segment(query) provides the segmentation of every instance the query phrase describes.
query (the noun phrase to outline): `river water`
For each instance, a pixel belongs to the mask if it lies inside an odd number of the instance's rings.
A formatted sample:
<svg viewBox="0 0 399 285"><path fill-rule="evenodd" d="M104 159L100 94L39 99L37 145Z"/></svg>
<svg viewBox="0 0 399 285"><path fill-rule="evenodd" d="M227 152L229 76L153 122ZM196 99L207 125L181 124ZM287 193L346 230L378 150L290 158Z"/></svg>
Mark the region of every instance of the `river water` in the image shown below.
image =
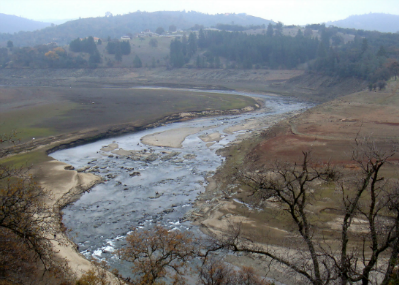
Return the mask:
<svg viewBox="0 0 399 285"><path fill-rule="evenodd" d="M124 238L133 227L146 228L158 223L173 230L197 230L183 217L191 208L198 194L206 189L206 177L210 177L223 162L224 158L216 154L217 150L226 146L247 130L242 130L234 133L226 132L226 128L257 120L272 123L279 119L309 107L307 104L280 97L228 91L213 91L208 92L258 97L265 100L265 107L254 112L237 115L197 119L185 122L169 124L164 126L114 138L104 140L52 153L53 158L70 164L77 169L85 169L103 177L107 181L96 186L86 193L76 202L63 209L63 222L70 231L69 236L79 246L79 250L87 257L106 259L112 267L116 267L126 276L130 266L120 264L111 253L123 244ZM199 126L206 129L185 138L181 148L158 147L145 145L140 141L143 136L179 128L198 128ZM216 132L221 133L221 140L211 145L201 140L200 136ZM136 151L137 155L117 155L119 149ZM115 148L102 148L110 145Z"/></svg>

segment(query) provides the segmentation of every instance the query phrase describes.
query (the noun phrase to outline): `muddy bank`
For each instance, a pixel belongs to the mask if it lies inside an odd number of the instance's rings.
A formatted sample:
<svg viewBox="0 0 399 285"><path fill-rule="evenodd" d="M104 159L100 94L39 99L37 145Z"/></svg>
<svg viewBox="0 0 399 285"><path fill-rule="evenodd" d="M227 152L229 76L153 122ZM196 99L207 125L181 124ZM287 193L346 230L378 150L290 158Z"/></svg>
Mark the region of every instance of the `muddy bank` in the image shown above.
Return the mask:
<svg viewBox="0 0 399 285"><path fill-rule="evenodd" d="M98 129L94 129L82 130L77 132L65 134L38 139L33 140L26 143L22 143L6 148L0 150L2 153L13 154L32 151L36 149L46 148L46 154L50 154L58 150L74 147L112 137L115 137L148 129L157 127L168 124L190 120L203 117L211 117L225 115L235 115L256 110L262 106L262 101L258 101L255 105L239 109L225 110L212 110L193 112L186 112L173 114L165 117L153 123L142 126L138 126L132 123L128 124L123 124L109 127L104 130Z"/></svg>
<svg viewBox="0 0 399 285"><path fill-rule="evenodd" d="M207 233L225 234L233 222L241 223L241 233L252 241L268 246L284 248L297 233L293 228L290 219L284 216L282 207L272 201L267 201L262 210L253 209L249 193L235 178L237 169L244 171L258 171L272 165L274 161L287 162L301 162L303 158L302 151L310 151L315 161L322 163L331 163L349 177L355 175L358 165L352 161L352 152L355 147L355 139L371 138L380 151L390 151L399 141L397 129L399 124L397 113L399 112L399 83L392 81L386 91L374 92L366 91L355 93L315 107L276 124L267 130L221 151L227 160L210 180L206 192L198 196L193 211L189 217ZM342 195L333 188L322 184L317 190L316 200L311 202L307 209L315 232L313 238L321 240L334 247L339 239L340 219L342 211ZM398 180L399 157L397 153L385 167L383 176ZM235 264L255 264L260 275L268 269L268 263L256 263L242 257L232 256L227 260ZM295 281L286 280L279 267L276 272L271 271L269 276L287 284L300 284ZM365 221L360 218L353 222L353 231L360 230ZM362 239L350 241L361 245Z"/></svg>
<svg viewBox="0 0 399 285"><path fill-rule="evenodd" d="M71 271L79 278L82 273L93 268L93 265L79 253L76 246L67 236L61 221L62 217L61 211L64 207L78 199L82 193L88 191L103 180L101 178L92 174L80 173L73 170L67 170L69 165L58 161L52 160L35 166L31 172L37 180L40 186L46 191L50 192L45 201L48 208L52 210L50 222L54 231L47 233L48 237L52 242L53 250L55 257L66 260Z"/></svg>
<svg viewBox="0 0 399 285"><path fill-rule="evenodd" d="M311 74L301 70L249 70L227 69L188 69L184 68L168 70L164 68L99 68L95 69L0 69L0 85L13 86L90 87L125 87L146 85L177 88L232 90L248 90L256 92L271 92L317 102L323 102L367 88L366 83L354 78L345 79L317 74Z"/></svg>
<svg viewBox="0 0 399 285"><path fill-rule="evenodd" d="M231 89L225 83L240 82L253 82L280 81L289 79L303 74L303 71L295 70L264 70L212 69L187 69L185 68L169 70L165 68L99 68L95 69L4 69L0 70L0 85L17 86L89 86L95 85L112 86L122 86L126 84L143 85L152 85L166 87L184 87L182 88L192 87L202 89Z"/></svg>

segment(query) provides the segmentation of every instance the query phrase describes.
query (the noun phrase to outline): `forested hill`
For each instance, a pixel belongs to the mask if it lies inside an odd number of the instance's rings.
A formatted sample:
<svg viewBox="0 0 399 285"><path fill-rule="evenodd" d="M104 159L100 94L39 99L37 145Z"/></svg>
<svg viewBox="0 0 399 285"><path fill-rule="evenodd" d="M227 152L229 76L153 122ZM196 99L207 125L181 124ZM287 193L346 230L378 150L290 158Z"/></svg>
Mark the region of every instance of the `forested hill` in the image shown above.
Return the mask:
<svg viewBox="0 0 399 285"><path fill-rule="evenodd" d="M399 15L395 15L379 13L369 13L371 14L358 15L354 15L342 20L327 23L327 26L331 25L344 28L349 28L365 30L373 31L388 32L394 33L399 32Z"/></svg>
<svg viewBox="0 0 399 285"><path fill-rule="evenodd" d="M39 31L31 32L21 32L14 35L8 34L0 34L0 45L4 45L9 40L13 41L14 46L34 46L51 42L55 42L59 45L69 44L70 41L79 37L83 38L88 36L92 36L102 38L119 38L128 33L134 34L147 29L154 31L159 27L168 30L169 26L173 25L180 29L188 29L197 24L206 27L210 27L219 24L232 24L245 26L256 25L268 25L271 21L256 17L244 14L223 14L211 15L195 12L166 11L149 13L137 11L129 14L106 17L88 18L72 21L53 27L49 27Z"/></svg>
<svg viewBox="0 0 399 285"><path fill-rule="evenodd" d="M219 68L225 66L229 68L242 68L246 69L257 68L284 69L306 68L310 71L343 78L356 77L370 82L369 88L384 88L388 79L399 74L399 52L398 48L399 42L399 34L371 32L330 27L323 25L307 25L304 30L296 26L296 36L292 35L294 28L288 27L284 28L280 22L274 26L270 25L259 34L218 31L200 31L197 40L196 35L190 34L188 38L173 40L170 46L170 62L173 67L181 67L193 65L199 68Z"/></svg>
<svg viewBox="0 0 399 285"><path fill-rule="evenodd" d="M47 23L31 20L24 18L12 15L9 15L0 13L0 33L14 33L22 31L33 31L37 30L42 29L51 25L50 23Z"/></svg>

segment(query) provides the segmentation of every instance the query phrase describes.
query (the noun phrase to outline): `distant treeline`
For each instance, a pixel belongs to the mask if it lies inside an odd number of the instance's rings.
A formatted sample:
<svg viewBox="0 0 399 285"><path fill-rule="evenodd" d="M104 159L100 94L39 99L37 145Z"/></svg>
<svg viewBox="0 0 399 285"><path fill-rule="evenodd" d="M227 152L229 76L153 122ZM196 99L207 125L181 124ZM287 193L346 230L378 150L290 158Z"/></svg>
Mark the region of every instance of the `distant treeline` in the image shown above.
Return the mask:
<svg viewBox="0 0 399 285"><path fill-rule="evenodd" d="M265 29L265 25L264 24L260 25L254 25L246 26L227 24L220 24L220 23L216 25L216 28L223 31L233 31L237 32L249 30L261 29Z"/></svg>
<svg viewBox="0 0 399 285"><path fill-rule="evenodd" d="M45 68L49 67L52 68L96 68L102 61L101 57L93 38L91 36L85 39L77 39L72 41L70 45L70 51L82 53L75 56L67 53L65 49L54 44L42 45L38 45L34 47L27 47L21 48L15 47L11 47L12 43L10 40L10 48L0 48L0 67L16 67ZM89 54L88 60L84 53Z"/></svg>
<svg viewBox="0 0 399 285"><path fill-rule="evenodd" d="M179 67L184 65L181 59L184 58L187 64L193 54L184 52L188 49L189 44L193 45L193 41L201 51L197 56L196 63L196 67L220 67L220 57L229 63L226 67L251 69L249 68L283 68L290 69L315 58L317 49L319 43L317 39L305 37L301 34L295 37L285 36L278 32L277 35L269 34L249 35L245 33L238 32L216 31L208 31L200 30L198 36L198 41L195 37L192 41L176 40L171 43L171 52L170 56L172 66ZM177 63L176 59L180 59Z"/></svg>
<svg viewBox="0 0 399 285"><path fill-rule="evenodd" d="M69 49L74 52L85 52L91 54L95 53L97 50L97 45L95 42L93 37L91 36L88 37L84 39L82 39L78 38L72 41L71 42L69 45Z"/></svg>
<svg viewBox="0 0 399 285"><path fill-rule="evenodd" d="M356 77L364 79L372 83L382 80L387 80L392 76L397 74L394 67L399 58L399 34L379 33L381 32L356 31L354 40L344 44L344 40L337 32L354 34L352 29L344 29L333 27L327 28L322 25L319 30L321 37L317 53L317 60L310 65L310 69L316 71L331 75L343 77Z"/></svg>
<svg viewBox="0 0 399 285"><path fill-rule="evenodd" d="M21 68L29 67L34 68L97 68L99 64L103 62L102 57L96 46L103 44L99 38L97 44L91 35L84 39L77 38L69 43L69 54L65 48L59 47L55 44L41 45L33 47L26 47L22 48L14 47L12 41L9 41L8 48L0 48L0 67L4 68L8 67ZM121 61L123 55L127 55L131 53L131 47L129 41L112 40L109 38L107 43L106 50L108 54L114 55L117 62ZM138 67L143 66L140 59L137 55L133 62L133 66ZM108 59L107 66L113 66L112 60Z"/></svg>
<svg viewBox="0 0 399 285"><path fill-rule="evenodd" d="M380 87L384 81L399 74L399 34L372 32L338 28L321 25L309 25L304 28L290 27L298 32L295 36L287 35L281 22L274 25L269 25L258 34L252 35L245 32L218 31L202 29L171 41L169 60L170 67L223 68L243 68L290 69L305 68L311 72L316 72L339 77L355 77L367 80L372 88L379 82ZM12 42L8 41L7 48L0 48L0 66L41 68L45 67L68 68L96 68L104 56L99 53L97 47L102 42L95 43L93 36L83 39L79 38L71 41L69 47L70 53L65 49L53 44L22 48L14 47ZM112 40L108 37L106 49L107 54L115 55L116 62L120 62L123 56L131 53L130 41ZM140 59L137 55L133 62L133 66L138 67L143 66ZM113 63L108 57L106 65L113 67ZM229 29L235 25L224 25Z"/></svg>
<svg viewBox="0 0 399 285"><path fill-rule="evenodd" d="M80 56L70 56L65 49L54 45L39 45L34 47L14 48L9 52L7 48L0 48L0 64L3 68L7 67L22 68L30 67L28 68L77 68L96 67L96 65L89 65L89 61Z"/></svg>
<svg viewBox="0 0 399 285"><path fill-rule="evenodd" d="M332 27L327 28L323 25L309 25L303 31L299 28L296 36L289 36L283 35L283 25L279 23L273 26L270 24L262 34L250 35L244 32L213 31L200 29L197 39L196 33L190 33L190 38L175 39L170 45L170 62L173 67L194 66L200 68L246 68L295 69L302 65L311 71L315 71L329 75L344 77L356 77L364 79L372 83L387 80L393 75L397 75L396 67L399 56L399 34L392 34L362 31ZM353 40L348 41L343 38L351 34ZM317 30L316 36L312 31ZM233 25L225 25L229 27Z"/></svg>

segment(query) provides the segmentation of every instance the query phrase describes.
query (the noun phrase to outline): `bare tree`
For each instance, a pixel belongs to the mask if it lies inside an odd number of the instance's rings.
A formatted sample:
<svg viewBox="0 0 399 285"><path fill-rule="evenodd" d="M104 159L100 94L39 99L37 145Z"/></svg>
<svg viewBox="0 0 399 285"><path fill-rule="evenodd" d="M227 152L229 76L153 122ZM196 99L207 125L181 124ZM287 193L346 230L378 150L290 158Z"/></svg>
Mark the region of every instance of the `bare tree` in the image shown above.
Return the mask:
<svg viewBox="0 0 399 285"><path fill-rule="evenodd" d="M198 253L195 247L195 239L192 234L188 232L172 231L160 226L156 226L152 230L140 230L136 229L126 237L127 245L116 252L120 258L133 263L132 270L138 277L133 284L159 284L160 280L167 278L173 279L176 284L181 284L183 275L188 266L188 261L192 260Z"/></svg>
<svg viewBox="0 0 399 285"><path fill-rule="evenodd" d="M295 226L295 231L303 242L296 242L296 248L291 248L290 254L274 251L272 247L255 245L252 241L242 235L238 226L229 236L219 237L211 250L229 249L233 251L250 253L270 258L293 271L309 283L316 285L329 284L344 284L360 282L365 285L375 283L388 284L394 266L398 256L399 236L399 189L395 184L381 176L381 169L395 153L394 149L384 152L374 143L366 140L362 142L356 140L356 146L352 154L352 160L360 169L356 177L345 175L329 164L315 163L310 157L310 152L303 152L303 159L300 164L278 163L271 168L261 171L245 170L238 173L239 180L251 189L251 195L260 207L265 202L273 198L288 215ZM318 202L315 196L319 184L327 182L335 184L342 198L342 210L339 216L342 221L340 233L340 240L333 245L324 239L322 234L311 221L310 205ZM355 231L353 224L354 219L362 219L367 225L361 233Z"/></svg>
<svg viewBox="0 0 399 285"><path fill-rule="evenodd" d="M57 275L62 276L62 272L66 273L67 267L61 261L56 265L53 259L53 254L50 235L51 225L49 219L51 212L46 206L44 199L47 194L43 190L28 173L29 168L23 167L15 167L2 163L0 166L0 282L7 282L28 284L28 282L35 283L39 279L46 275L49 280L51 275L53 276ZM16 143L15 134L5 135L0 137L0 144L4 144L8 143L12 144ZM3 152L0 158L4 157L7 152Z"/></svg>
<svg viewBox="0 0 399 285"><path fill-rule="evenodd" d="M233 266L226 263L221 260L212 257L204 260L204 262L199 269L199 284L206 285L269 285L270 283L256 275L252 267L244 267L238 270L238 271L233 268Z"/></svg>
<svg viewBox="0 0 399 285"><path fill-rule="evenodd" d="M221 285L226 285L235 284L233 274L234 276L234 269L230 266L227 265L221 261L214 258L210 258L205 261L199 269L199 283L205 285L212 285L216 284Z"/></svg>
<svg viewBox="0 0 399 285"><path fill-rule="evenodd" d="M372 280L371 273L381 271L386 267L385 271L383 284L388 284L393 268L392 261L397 259L399 240L399 190L397 186L383 177L381 177L381 169L395 153L395 149L384 152L373 141L356 142L356 147L352 155L352 160L355 161L361 170L360 177L352 185L346 186L345 183L340 183L345 213L342 224L342 237L341 242L340 257L336 259L335 255L330 254L329 257L334 260L341 280L341 284L360 281L364 284L368 284ZM350 239L349 230L355 217L360 217L366 220L368 224L368 231L362 235L363 245L359 253L349 251L349 247ZM390 251L390 262L381 268L377 266L377 262L382 254Z"/></svg>

